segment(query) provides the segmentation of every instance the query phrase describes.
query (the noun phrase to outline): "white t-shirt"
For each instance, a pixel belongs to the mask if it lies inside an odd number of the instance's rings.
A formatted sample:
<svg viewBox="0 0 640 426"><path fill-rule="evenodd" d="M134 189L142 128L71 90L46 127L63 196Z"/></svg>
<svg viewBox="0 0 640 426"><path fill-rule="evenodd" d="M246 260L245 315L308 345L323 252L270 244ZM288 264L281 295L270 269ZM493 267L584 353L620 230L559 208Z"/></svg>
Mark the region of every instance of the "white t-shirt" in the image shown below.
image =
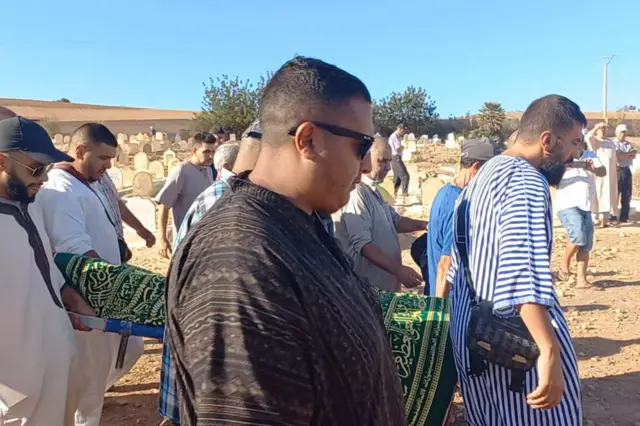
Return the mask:
<svg viewBox="0 0 640 426"><path fill-rule="evenodd" d="M562 179L557 189L555 199L555 209L557 212L571 208L577 208L590 213L596 196L594 174L584 169L574 168L569 168L564 174ZM595 169L604 166L593 151L584 151L580 161L591 160Z"/></svg>

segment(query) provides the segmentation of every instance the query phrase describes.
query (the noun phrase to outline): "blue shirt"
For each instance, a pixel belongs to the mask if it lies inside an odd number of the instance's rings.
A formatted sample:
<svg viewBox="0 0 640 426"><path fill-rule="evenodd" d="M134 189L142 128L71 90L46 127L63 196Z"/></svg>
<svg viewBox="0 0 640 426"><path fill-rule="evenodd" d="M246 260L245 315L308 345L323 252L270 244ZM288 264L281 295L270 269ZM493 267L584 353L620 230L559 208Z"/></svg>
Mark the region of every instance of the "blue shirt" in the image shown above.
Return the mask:
<svg viewBox="0 0 640 426"><path fill-rule="evenodd" d="M439 190L432 204L429 220L429 227L427 239L427 260L429 277L425 287L425 294L433 296L435 295L438 264L442 255L451 256L453 240L453 218L456 201L463 189L451 184L448 184Z"/></svg>

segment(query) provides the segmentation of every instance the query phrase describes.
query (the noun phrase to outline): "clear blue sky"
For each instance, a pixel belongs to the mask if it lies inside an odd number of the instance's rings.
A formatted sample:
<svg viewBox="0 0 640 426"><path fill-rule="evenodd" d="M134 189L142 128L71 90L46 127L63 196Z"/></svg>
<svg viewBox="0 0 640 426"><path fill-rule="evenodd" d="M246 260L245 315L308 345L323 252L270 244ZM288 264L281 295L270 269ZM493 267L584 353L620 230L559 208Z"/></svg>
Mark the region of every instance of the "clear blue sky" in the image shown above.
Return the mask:
<svg viewBox="0 0 640 426"><path fill-rule="evenodd" d="M65 97L78 102L176 109L199 110L203 93L202 82L222 74L255 80L268 70L274 70L296 53L318 57L336 64L362 78L376 99L410 85L422 86L434 97L441 117L476 111L484 101L500 101L507 110L523 110L532 99L552 92L567 95L589 111L602 110L602 57L612 53L618 54L610 66L609 110L628 104L640 105L640 0L618 0L610 2L590 2L578 0L411 0L407 1L353 0L296 1L292 0L181 0L27 0L3 2L0 18L0 96L54 100Z"/></svg>

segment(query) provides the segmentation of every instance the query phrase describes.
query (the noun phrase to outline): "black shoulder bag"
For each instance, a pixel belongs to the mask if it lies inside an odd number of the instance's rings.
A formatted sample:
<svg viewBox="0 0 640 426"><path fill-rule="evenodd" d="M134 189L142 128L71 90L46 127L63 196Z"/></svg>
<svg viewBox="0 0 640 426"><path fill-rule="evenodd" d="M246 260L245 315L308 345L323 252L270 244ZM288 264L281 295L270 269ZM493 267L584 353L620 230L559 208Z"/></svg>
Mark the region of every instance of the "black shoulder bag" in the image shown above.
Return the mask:
<svg viewBox="0 0 640 426"><path fill-rule="evenodd" d="M463 267L465 281L468 288L472 306L467 334L467 343L470 359L470 367L467 373L470 377L479 377L487 370L486 361L511 371L511 378L509 390L519 393L523 393L526 373L534 367L540 353L538 347L520 316L501 318L493 314L493 301L478 301L473 285L470 269L467 248L467 227L468 201L462 200L456 212L455 241Z"/></svg>

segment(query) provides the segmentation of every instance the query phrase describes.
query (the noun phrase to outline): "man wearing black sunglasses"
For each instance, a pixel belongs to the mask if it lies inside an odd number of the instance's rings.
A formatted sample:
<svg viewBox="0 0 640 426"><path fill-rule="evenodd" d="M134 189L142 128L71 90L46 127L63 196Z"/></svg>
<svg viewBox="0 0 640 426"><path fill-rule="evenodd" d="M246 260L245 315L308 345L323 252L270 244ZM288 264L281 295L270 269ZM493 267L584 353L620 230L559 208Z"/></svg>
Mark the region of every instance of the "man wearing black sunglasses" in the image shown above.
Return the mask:
<svg viewBox="0 0 640 426"><path fill-rule="evenodd" d="M71 366L75 350L75 340L70 319L64 309L87 315L95 315L80 295L70 288L64 286L65 282L52 259L51 244L44 229L43 211L32 203L41 186L47 179L48 165L72 159L56 149L46 131L36 123L17 116L4 108L0 108L0 227L2 234L0 241L0 270L2 274L0 290L0 320L4 325L0 350L0 424L24 424L64 426L77 404L72 391Z"/></svg>
<svg viewBox="0 0 640 426"><path fill-rule="evenodd" d="M317 59L296 57L277 71L266 86L261 99L260 121L262 132L261 151L253 171L229 180L229 190L188 233L174 255L167 284L167 323L172 359L176 361L176 378L182 400L180 425L213 424L262 424L404 426L406 422L397 370L382 320L381 309L371 286L358 276L315 212L334 213L346 203L363 170L363 158L371 147L373 128L371 95L364 84L353 75Z"/></svg>

